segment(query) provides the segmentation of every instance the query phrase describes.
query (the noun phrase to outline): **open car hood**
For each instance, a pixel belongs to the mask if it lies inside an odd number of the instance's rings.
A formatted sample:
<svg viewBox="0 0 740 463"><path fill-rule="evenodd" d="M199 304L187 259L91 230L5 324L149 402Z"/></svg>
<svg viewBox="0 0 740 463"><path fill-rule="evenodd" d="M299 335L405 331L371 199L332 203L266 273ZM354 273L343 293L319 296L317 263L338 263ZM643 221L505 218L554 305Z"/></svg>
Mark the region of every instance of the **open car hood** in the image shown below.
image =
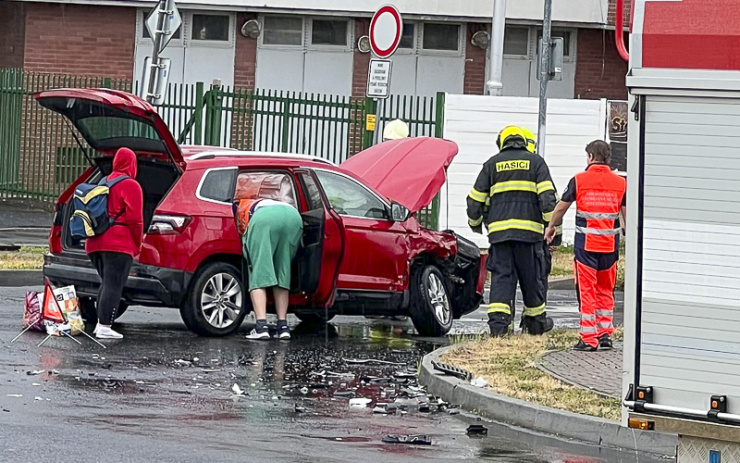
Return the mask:
<svg viewBox="0 0 740 463"><path fill-rule="evenodd" d="M93 149L108 155L114 154L119 147L131 148L139 156L151 156L171 161L177 168L182 169L184 165L183 155L177 143L164 122L151 105L139 97L128 93L106 89L56 89L37 93L35 97L39 104L68 118Z"/></svg>
<svg viewBox="0 0 740 463"><path fill-rule="evenodd" d="M418 137L384 142L369 148L351 157L342 163L339 167L360 178L367 184L386 197L399 203L409 209L412 213L417 212L430 204L446 180L446 170L458 152L458 145L451 141L438 138Z"/></svg>

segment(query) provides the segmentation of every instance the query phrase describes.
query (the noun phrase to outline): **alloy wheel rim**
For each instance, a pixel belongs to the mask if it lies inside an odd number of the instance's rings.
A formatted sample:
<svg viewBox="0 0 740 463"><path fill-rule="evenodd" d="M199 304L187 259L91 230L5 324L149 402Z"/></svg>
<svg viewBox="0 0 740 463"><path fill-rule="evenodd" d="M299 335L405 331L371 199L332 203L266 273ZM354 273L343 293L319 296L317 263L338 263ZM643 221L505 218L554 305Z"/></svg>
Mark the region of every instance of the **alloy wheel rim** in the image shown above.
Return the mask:
<svg viewBox="0 0 740 463"><path fill-rule="evenodd" d="M227 273L219 273L212 276L206 283L203 288L201 295L201 310L204 317L211 326L222 329L234 324L242 310L242 302L243 294L241 286L235 277Z"/></svg>
<svg viewBox="0 0 740 463"><path fill-rule="evenodd" d="M430 303L435 317L440 324L446 325L450 322L451 314L450 306L448 297L442 281L436 274L433 273L428 276L428 294Z"/></svg>

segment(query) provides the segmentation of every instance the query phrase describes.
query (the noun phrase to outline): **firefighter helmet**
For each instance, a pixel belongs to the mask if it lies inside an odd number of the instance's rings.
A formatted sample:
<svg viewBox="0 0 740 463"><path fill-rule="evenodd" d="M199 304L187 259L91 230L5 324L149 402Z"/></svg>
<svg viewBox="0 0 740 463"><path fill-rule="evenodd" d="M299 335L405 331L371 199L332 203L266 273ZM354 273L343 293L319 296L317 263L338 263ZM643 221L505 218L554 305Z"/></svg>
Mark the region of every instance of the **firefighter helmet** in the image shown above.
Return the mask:
<svg viewBox="0 0 740 463"><path fill-rule="evenodd" d="M521 127L522 131L526 137L527 145L526 149L532 153L536 153L537 144L536 137L532 131L525 127Z"/></svg>
<svg viewBox="0 0 740 463"><path fill-rule="evenodd" d="M509 148L518 145L517 147L525 148L527 144L527 137L520 127L511 125L505 127L499 132L496 144L499 149Z"/></svg>
<svg viewBox="0 0 740 463"><path fill-rule="evenodd" d="M409 136L409 127L403 120L399 119L395 119L387 124L384 129L383 134L383 140L395 140L405 138Z"/></svg>

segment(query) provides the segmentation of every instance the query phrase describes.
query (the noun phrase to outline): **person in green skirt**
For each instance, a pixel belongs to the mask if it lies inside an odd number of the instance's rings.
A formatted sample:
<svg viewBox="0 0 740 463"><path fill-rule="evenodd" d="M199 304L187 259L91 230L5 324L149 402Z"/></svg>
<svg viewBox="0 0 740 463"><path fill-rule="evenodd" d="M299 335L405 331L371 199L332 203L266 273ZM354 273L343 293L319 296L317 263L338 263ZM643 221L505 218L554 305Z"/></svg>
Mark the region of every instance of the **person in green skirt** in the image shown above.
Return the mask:
<svg viewBox="0 0 740 463"><path fill-rule="evenodd" d="M303 229L302 219L298 211L289 203L268 199L241 200L236 212L240 230L244 230L242 236L243 253L248 265L248 282L250 295L256 319L256 325L246 337L253 340L271 339L266 320L267 298L267 289L272 288L278 322L276 337L280 339L290 339L291 335L287 322L292 261L299 247Z"/></svg>

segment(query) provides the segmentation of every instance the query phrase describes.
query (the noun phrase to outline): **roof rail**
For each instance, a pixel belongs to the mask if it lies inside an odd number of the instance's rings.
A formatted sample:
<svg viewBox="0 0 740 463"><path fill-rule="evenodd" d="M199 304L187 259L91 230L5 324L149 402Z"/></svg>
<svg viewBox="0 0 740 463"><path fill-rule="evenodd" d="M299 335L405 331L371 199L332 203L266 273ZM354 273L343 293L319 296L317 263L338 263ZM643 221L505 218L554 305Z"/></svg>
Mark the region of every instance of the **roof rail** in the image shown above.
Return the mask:
<svg viewBox="0 0 740 463"><path fill-rule="evenodd" d="M297 154L273 152L256 152L252 151L248 152L244 151L205 151L187 157L186 159L191 161L203 159L210 159L218 157L270 157L288 159L299 159L310 160L316 162L324 163L330 165L337 165L326 159L316 156Z"/></svg>

